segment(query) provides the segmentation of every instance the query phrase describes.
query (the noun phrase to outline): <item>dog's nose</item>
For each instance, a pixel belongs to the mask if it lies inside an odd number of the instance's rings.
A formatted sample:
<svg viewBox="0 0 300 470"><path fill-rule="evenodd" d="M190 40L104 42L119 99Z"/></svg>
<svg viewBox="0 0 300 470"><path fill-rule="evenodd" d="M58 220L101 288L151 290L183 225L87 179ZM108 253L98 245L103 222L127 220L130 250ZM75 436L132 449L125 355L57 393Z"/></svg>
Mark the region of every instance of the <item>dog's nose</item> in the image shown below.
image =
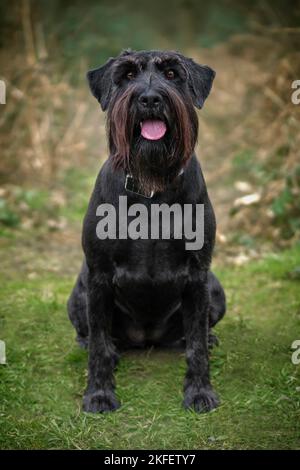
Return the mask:
<svg viewBox="0 0 300 470"><path fill-rule="evenodd" d="M161 98L155 91L151 90L146 91L148 92L144 92L140 95L138 100L141 105L145 108L156 108L160 105L161 101Z"/></svg>

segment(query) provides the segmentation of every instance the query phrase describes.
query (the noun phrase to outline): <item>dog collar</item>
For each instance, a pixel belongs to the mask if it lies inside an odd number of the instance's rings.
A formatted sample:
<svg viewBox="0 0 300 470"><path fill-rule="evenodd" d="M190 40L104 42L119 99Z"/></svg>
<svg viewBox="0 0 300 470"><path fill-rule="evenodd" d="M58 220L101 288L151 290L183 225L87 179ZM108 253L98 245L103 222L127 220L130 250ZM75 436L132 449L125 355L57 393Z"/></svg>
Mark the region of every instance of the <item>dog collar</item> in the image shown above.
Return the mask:
<svg viewBox="0 0 300 470"><path fill-rule="evenodd" d="M141 196L151 199L154 195L155 194L154 190L148 193L142 192L138 185L131 174L127 173L125 179L125 190ZM181 176L184 172L183 167L178 174L177 177Z"/></svg>
<svg viewBox="0 0 300 470"><path fill-rule="evenodd" d="M128 191L141 196L148 198L152 198L154 194L154 193L153 189L150 193L147 194L141 191L137 184L134 180L133 176L129 174L127 174L125 180L125 187L126 191Z"/></svg>

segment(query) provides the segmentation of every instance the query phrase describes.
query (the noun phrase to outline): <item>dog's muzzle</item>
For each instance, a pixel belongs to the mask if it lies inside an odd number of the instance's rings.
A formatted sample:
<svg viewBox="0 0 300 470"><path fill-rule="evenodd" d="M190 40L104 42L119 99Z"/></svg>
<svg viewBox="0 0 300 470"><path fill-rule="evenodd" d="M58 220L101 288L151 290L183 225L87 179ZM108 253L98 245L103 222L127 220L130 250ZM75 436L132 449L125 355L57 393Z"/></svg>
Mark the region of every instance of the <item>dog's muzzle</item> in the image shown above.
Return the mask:
<svg viewBox="0 0 300 470"><path fill-rule="evenodd" d="M138 98L138 104L141 116L145 116L145 119L142 119L140 123L141 130L141 134L144 139L151 140L158 140L164 137L167 130L165 122L158 117L162 114L163 102L162 98L159 93L152 89L147 90L142 92Z"/></svg>

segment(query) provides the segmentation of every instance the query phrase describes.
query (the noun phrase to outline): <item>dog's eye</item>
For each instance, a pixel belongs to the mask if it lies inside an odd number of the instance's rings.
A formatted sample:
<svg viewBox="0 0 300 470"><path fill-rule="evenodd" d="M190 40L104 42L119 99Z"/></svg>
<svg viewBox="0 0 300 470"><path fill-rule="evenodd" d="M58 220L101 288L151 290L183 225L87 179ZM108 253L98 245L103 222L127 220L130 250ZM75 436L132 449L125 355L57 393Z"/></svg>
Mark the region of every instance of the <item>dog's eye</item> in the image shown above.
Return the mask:
<svg viewBox="0 0 300 470"><path fill-rule="evenodd" d="M165 70L165 75L168 80L173 80L175 78L175 74L174 70L170 69L166 71Z"/></svg>
<svg viewBox="0 0 300 470"><path fill-rule="evenodd" d="M132 71L128 72L127 71L126 78L129 80L131 80L135 78L135 73Z"/></svg>

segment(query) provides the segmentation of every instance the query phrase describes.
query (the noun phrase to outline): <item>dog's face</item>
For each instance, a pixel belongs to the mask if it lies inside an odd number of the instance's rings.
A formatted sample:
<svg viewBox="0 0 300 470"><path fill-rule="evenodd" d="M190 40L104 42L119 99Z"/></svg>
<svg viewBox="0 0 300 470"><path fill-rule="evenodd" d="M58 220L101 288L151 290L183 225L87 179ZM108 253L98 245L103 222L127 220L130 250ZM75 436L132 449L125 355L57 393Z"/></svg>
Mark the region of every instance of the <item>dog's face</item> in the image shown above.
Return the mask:
<svg viewBox="0 0 300 470"><path fill-rule="evenodd" d="M125 51L116 58L112 58L103 66L87 73L92 93L100 103L103 110L108 112L108 135L111 155L115 167L121 167L128 171L138 180L140 187L146 190L163 191L168 183L175 179L193 153L197 138L198 128L198 121L195 107L201 108L210 91L215 74L209 67L197 64L192 60L176 52L144 51Z"/></svg>

